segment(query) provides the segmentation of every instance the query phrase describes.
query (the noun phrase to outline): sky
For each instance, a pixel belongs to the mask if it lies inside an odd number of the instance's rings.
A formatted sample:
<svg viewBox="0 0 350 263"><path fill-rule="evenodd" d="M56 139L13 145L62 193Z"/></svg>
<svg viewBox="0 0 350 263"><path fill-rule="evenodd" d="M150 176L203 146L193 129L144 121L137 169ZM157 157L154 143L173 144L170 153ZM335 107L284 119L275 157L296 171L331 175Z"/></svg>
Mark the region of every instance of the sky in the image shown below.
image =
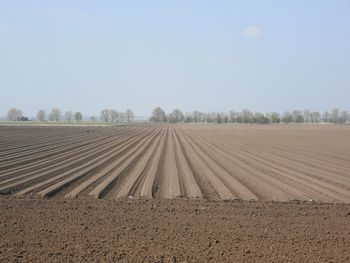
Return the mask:
<svg viewBox="0 0 350 263"><path fill-rule="evenodd" d="M280 112L296 109L327 110L336 107L350 111L350 1L291 0L281 1L207 1L203 0L135 1L62 1L0 0L0 116L5 116L9 108L16 107L29 116L35 116L39 109L50 110L56 106L63 112L70 110L83 112L84 116L97 115L104 107L124 111L130 107L137 116L149 116L154 107L160 106L168 112L178 108L186 112L197 110L206 112L248 109L263 112L275 111Z"/></svg>

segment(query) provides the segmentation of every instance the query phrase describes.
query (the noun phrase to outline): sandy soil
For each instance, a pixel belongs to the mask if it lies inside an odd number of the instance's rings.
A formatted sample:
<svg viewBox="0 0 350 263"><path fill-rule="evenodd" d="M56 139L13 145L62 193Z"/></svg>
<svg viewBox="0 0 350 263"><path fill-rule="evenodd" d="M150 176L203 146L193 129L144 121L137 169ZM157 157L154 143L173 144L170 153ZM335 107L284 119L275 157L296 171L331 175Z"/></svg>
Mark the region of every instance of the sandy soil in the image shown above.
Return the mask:
<svg viewBox="0 0 350 263"><path fill-rule="evenodd" d="M279 201L302 200L322 202L341 202L350 203L350 126L322 125L239 125L136 125L117 127L18 127L4 126L0 127L0 194L6 195L68 198L92 196L98 198L114 199L127 196L166 199L176 198L180 196L208 200L228 200L233 199L246 200Z"/></svg>
<svg viewBox="0 0 350 263"><path fill-rule="evenodd" d="M304 202L279 203L267 202L183 200L161 200L157 199L147 200L123 199L113 200L89 198L67 199L40 199L0 197L0 262L186 262L350 262L350 204L319 204Z"/></svg>

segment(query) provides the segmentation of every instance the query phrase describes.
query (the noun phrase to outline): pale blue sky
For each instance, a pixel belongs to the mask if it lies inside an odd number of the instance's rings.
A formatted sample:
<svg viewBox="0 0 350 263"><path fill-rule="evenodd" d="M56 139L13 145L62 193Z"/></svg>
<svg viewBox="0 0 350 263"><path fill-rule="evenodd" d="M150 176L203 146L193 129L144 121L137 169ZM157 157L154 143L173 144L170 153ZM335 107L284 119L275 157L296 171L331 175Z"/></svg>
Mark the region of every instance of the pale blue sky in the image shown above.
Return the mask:
<svg viewBox="0 0 350 263"><path fill-rule="evenodd" d="M161 106L168 112L178 107L183 110L222 111L249 109L265 112L307 108L321 111L335 107L350 110L350 1L200 1L43 1L0 1L0 116L5 115L9 107L18 107L28 115L34 115L41 108L49 111L53 107L58 107L62 110L82 111L85 115L98 115L102 108L114 108L118 110L133 109L136 115L148 115L154 107Z"/></svg>

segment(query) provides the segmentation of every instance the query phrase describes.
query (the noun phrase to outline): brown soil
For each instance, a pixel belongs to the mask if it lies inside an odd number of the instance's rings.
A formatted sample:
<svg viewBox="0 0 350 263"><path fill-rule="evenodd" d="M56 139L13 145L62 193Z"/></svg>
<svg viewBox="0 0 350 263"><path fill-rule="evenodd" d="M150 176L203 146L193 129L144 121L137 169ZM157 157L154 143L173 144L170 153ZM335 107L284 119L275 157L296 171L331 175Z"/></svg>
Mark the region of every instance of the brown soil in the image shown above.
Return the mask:
<svg viewBox="0 0 350 263"><path fill-rule="evenodd" d="M350 126L324 125L241 125L131 125L118 127L36 127L0 126L0 262L74 262L78 261L165 262L350 262Z"/></svg>
<svg viewBox="0 0 350 263"><path fill-rule="evenodd" d="M350 205L340 204L320 204L304 202L277 203L273 202L218 201L184 200L137 200L133 199L101 200L92 198L66 199L39 199L3 197L0 200L0 262L138 262L350 262Z"/></svg>
<svg viewBox="0 0 350 263"><path fill-rule="evenodd" d="M302 200L324 202L341 202L350 203L350 126L320 125L277 125L273 126L243 125L132 125L119 127L16 127L6 126L0 127L0 193L20 196L35 195L43 197L64 197L68 198L93 196L99 198L113 199L127 196L169 199L181 196L209 200L229 199L275 201Z"/></svg>

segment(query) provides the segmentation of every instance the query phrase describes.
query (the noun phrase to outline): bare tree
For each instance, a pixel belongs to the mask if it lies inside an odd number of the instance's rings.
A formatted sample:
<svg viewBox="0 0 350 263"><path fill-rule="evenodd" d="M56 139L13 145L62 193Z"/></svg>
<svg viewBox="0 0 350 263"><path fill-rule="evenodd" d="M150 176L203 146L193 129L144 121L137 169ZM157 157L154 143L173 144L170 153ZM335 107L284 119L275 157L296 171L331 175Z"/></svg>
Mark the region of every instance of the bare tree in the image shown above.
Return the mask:
<svg viewBox="0 0 350 263"><path fill-rule="evenodd" d="M74 115L75 122L76 121L78 122L82 120L82 113L80 112L75 112Z"/></svg>
<svg viewBox="0 0 350 263"><path fill-rule="evenodd" d="M157 122L164 122L166 120L165 115L165 113L163 109L159 107L155 108L152 112L152 115L150 119L150 121Z"/></svg>
<svg viewBox="0 0 350 263"><path fill-rule="evenodd" d="M218 123L222 123L223 119L222 121L222 115L220 113L216 113L216 122Z"/></svg>
<svg viewBox="0 0 350 263"><path fill-rule="evenodd" d="M310 116L310 121L313 123L318 123L320 121L321 115L319 112L315 111L311 113Z"/></svg>
<svg viewBox="0 0 350 263"><path fill-rule="evenodd" d="M125 113L123 112L118 112L118 114L119 122L122 123L125 121Z"/></svg>
<svg viewBox="0 0 350 263"><path fill-rule="evenodd" d="M311 121L311 115L310 110L306 109L304 111L303 109L303 114L304 122L306 123L310 123Z"/></svg>
<svg viewBox="0 0 350 263"><path fill-rule="evenodd" d="M192 114L193 118L194 123L195 122L199 122L201 119L201 112L195 110L195 112L194 110Z"/></svg>
<svg viewBox="0 0 350 263"><path fill-rule="evenodd" d="M193 122L193 118L191 113L187 113L186 112L184 121L187 122Z"/></svg>
<svg viewBox="0 0 350 263"><path fill-rule="evenodd" d="M302 123L304 122L304 118L302 112L299 110L294 110L292 114L292 119L294 123Z"/></svg>
<svg viewBox="0 0 350 263"><path fill-rule="evenodd" d="M229 122L232 123L236 123L237 121L237 113L235 111L231 110L229 113Z"/></svg>
<svg viewBox="0 0 350 263"><path fill-rule="evenodd" d="M185 118L185 115L178 109L174 109L172 113L170 115L169 113L168 121L174 123L178 122L182 122Z"/></svg>
<svg viewBox="0 0 350 263"><path fill-rule="evenodd" d="M323 112L322 118L324 122L330 122L330 113L328 111L324 111L326 112Z"/></svg>
<svg viewBox="0 0 350 263"><path fill-rule="evenodd" d="M10 121L17 121L21 120L21 118L23 114L21 110L15 108L11 108L7 113L7 119Z"/></svg>
<svg viewBox="0 0 350 263"><path fill-rule="evenodd" d="M207 122L211 123L215 123L217 121L217 117L218 117L216 112L212 112L207 114L207 119L206 117Z"/></svg>
<svg viewBox="0 0 350 263"><path fill-rule="evenodd" d="M110 110L106 109L105 109L101 111L101 119L107 123L109 121L110 115Z"/></svg>
<svg viewBox="0 0 350 263"><path fill-rule="evenodd" d="M65 121L71 122L73 119L73 112L71 111L66 111L64 119L65 119Z"/></svg>
<svg viewBox="0 0 350 263"><path fill-rule="evenodd" d="M134 118L134 114L132 110L131 109L127 109L125 113L125 115L127 122L132 122Z"/></svg>
<svg viewBox="0 0 350 263"><path fill-rule="evenodd" d="M228 114L224 112L222 112L221 115L222 115L222 119L223 123L228 123Z"/></svg>
<svg viewBox="0 0 350 263"><path fill-rule="evenodd" d="M52 121L56 121L56 122L60 120L61 118L61 113L59 109L57 108L53 108L49 116L49 119Z"/></svg>
<svg viewBox="0 0 350 263"><path fill-rule="evenodd" d="M43 110L39 110L37 114L37 120L42 121L42 122L45 121L46 117L46 112Z"/></svg>
<svg viewBox="0 0 350 263"><path fill-rule="evenodd" d="M339 122L342 123L348 122L347 121L349 117L349 115L347 111L342 111L340 114L339 118Z"/></svg>
<svg viewBox="0 0 350 263"><path fill-rule="evenodd" d="M333 123L338 123L339 121L339 110L338 108L334 108L333 110L332 108L332 111L330 115L330 121Z"/></svg>
<svg viewBox="0 0 350 263"><path fill-rule="evenodd" d="M268 118L266 118L264 114L257 112L256 111L254 118L255 122L259 124L267 124L269 122Z"/></svg>
<svg viewBox="0 0 350 263"><path fill-rule="evenodd" d="M119 123L119 113L115 110L111 109L110 111L109 109L109 117L111 121L111 122L115 122L118 121Z"/></svg>
<svg viewBox="0 0 350 263"><path fill-rule="evenodd" d="M242 112L242 117L243 123L250 123L254 122L254 115L250 110L246 109L245 108Z"/></svg>
<svg viewBox="0 0 350 263"><path fill-rule="evenodd" d="M49 113L48 118L49 121L54 121L54 118L52 113Z"/></svg>
<svg viewBox="0 0 350 263"><path fill-rule="evenodd" d="M206 122L207 119L207 115L209 114L202 112L200 114L200 122Z"/></svg>
<svg viewBox="0 0 350 263"><path fill-rule="evenodd" d="M292 114L288 111L284 112L282 119L283 122L285 123L289 123L293 122L293 118Z"/></svg>
<svg viewBox="0 0 350 263"><path fill-rule="evenodd" d="M174 113L169 113L167 116L167 121L171 123L176 123L176 119L174 115L172 114Z"/></svg>
<svg viewBox="0 0 350 263"><path fill-rule="evenodd" d="M257 123L261 124L276 123L317 123L321 121L321 114L317 111L312 112L308 109L302 110L294 110L293 112L285 111L282 116L276 112L272 112L264 114L259 112L254 113L246 108L241 112L229 111L231 112L218 112L204 113L196 110L190 113L183 114L179 109L175 109L173 112L166 115L164 111L159 106L153 110L150 121L159 122L170 121L168 122L174 123L183 121L186 122L196 122L219 123ZM339 111L339 109L333 109L331 113L327 112L327 111L323 113L322 118L325 122L341 123L350 121L350 114L346 111Z"/></svg>
<svg viewBox="0 0 350 263"><path fill-rule="evenodd" d="M276 112L273 112L269 114L268 119L269 117L269 122L272 123L280 123L281 119L280 115Z"/></svg>

